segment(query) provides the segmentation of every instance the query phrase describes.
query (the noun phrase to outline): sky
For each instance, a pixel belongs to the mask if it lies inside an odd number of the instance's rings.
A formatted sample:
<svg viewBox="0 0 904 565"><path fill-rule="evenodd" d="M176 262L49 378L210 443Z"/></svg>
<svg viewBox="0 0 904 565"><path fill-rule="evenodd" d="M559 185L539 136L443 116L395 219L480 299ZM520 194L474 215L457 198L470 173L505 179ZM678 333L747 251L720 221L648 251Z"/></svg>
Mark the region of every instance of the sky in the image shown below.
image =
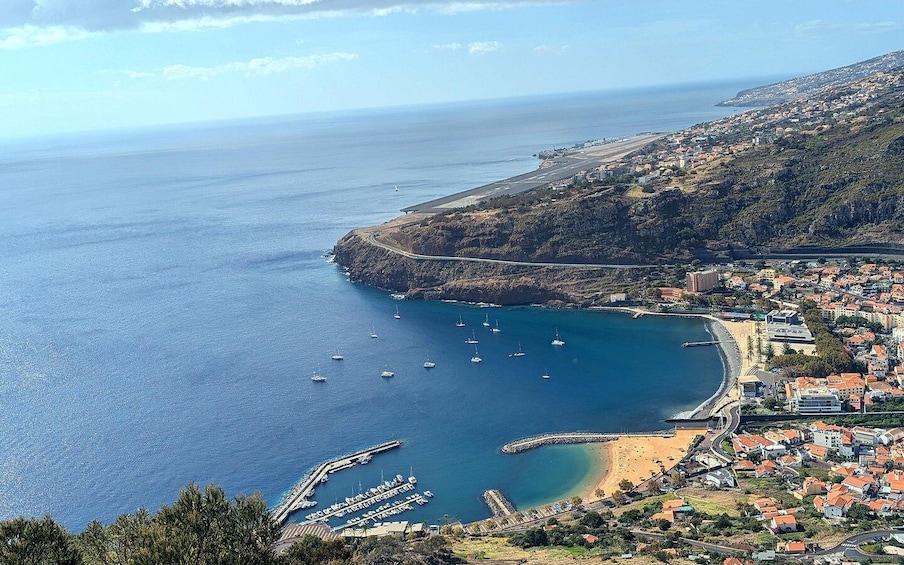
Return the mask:
<svg viewBox="0 0 904 565"><path fill-rule="evenodd" d="M790 77L842 66L904 48L904 3L899 0L694 0L686 2L671 0L0 0L0 139L187 122L639 87L757 77Z"/></svg>

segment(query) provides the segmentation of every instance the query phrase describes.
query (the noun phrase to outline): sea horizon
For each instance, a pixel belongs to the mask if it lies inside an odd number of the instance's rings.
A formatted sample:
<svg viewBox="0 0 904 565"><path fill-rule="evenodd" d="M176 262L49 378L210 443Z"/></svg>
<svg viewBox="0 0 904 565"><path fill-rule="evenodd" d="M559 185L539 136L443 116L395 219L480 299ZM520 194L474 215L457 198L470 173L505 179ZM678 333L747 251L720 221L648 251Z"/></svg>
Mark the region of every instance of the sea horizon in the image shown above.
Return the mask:
<svg viewBox="0 0 904 565"><path fill-rule="evenodd" d="M171 502L187 482L220 484L230 495L260 491L271 508L314 464L391 439L403 439L404 447L336 475L316 493L321 505L377 483L380 476L413 473L437 498L398 519L433 522L444 517L469 521L488 516L479 493L499 487L519 508L562 499L600 470L586 446L556 446L513 456L498 454L499 445L519 437L554 431L641 431L661 428L663 418L699 405L715 391L724 377L723 361L712 348L680 348L680 343L708 335L700 320L639 318L608 313L393 300L389 293L353 284L325 257L334 242L352 228L382 223L406 206L535 169L535 153L548 148L648 131L671 131L736 111L712 106L743 84L694 89L645 91L628 96L591 94L511 103L476 104L407 112L383 112L160 131L153 135L96 135L51 145L24 143L0 156L0 178L10 187L0 229L6 275L0 284L0 303L8 317L0 336L0 392L10 407L0 415L0 438L8 447L0 462L0 519L48 514L75 531L95 519L108 523L120 514ZM474 347L463 342L472 329L478 333L481 365L470 363ZM501 333L488 333L482 321L499 319ZM567 346L549 346L557 327ZM438 366L428 372L421 366L427 354ZM329 358L338 347L347 357L340 363ZM391 380L378 376L387 365L396 373ZM322 371L328 382L311 382L314 371ZM460 315L467 323L464 332L453 324ZM527 357L509 357L522 346Z"/></svg>

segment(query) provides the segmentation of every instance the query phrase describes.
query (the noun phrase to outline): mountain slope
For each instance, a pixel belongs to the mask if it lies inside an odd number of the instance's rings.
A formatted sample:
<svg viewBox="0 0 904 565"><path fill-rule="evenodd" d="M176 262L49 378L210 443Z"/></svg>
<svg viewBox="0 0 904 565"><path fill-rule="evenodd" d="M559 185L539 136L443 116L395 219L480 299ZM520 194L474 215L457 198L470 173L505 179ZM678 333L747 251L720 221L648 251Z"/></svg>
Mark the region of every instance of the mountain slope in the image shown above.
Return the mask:
<svg viewBox="0 0 904 565"><path fill-rule="evenodd" d="M843 67L792 79L774 84L761 86L741 91L733 98L719 103L720 106L735 106L744 107L767 106L817 94L825 88L864 78L880 72L887 72L904 66L904 49Z"/></svg>

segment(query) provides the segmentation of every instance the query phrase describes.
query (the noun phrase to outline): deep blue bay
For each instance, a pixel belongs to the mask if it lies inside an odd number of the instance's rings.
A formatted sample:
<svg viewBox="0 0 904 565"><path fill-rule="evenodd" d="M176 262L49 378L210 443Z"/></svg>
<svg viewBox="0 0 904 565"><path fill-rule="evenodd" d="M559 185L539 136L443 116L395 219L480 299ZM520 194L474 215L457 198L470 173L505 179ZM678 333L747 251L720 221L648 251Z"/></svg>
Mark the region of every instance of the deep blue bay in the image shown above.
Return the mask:
<svg viewBox="0 0 904 565"><path fill-rule="evenodd" d="M446 517L470 521L488 516L479 494L498 487L520 507L560 499L580 486L596 466L589 449L579 446L549 447L509 457L497 451L504 442L535 433L576 430L627 431L663 429L662 419L700 404L717 389L724 370L715 348L682 348L680 343L708 336L700 320L532 308L483 308L476 305L395 300L383 291L352 284L323 255L351 228L387 221L402 207L534 169L536 152L596 138L673 130L730 113L711 105L750 84L720 84L266 119L0 143L0 503L0 519L49 514L77 532L93 519L110 522L119 514L171 502L188 481L220 484L231 494L260 491L272 506L312 465L390 439L403 439L403 447L336 475L316 493L322 506L410 469L436 496L431 503L397 519L437 521ZM463 342L475 330L483 363L471 364L474 347ZM549 345L557 327L567 344L560 349ZM487 317L502 330L496 335L480 324ZM326 384L309 380L315 369L328 377ZM421 365L428 354L438 367L427 372ZM329 359L337 347L347 358L340 363ZM396 372L393 379L379 378L385 366ZM527 356L512 358L520 343Z"/></svg>

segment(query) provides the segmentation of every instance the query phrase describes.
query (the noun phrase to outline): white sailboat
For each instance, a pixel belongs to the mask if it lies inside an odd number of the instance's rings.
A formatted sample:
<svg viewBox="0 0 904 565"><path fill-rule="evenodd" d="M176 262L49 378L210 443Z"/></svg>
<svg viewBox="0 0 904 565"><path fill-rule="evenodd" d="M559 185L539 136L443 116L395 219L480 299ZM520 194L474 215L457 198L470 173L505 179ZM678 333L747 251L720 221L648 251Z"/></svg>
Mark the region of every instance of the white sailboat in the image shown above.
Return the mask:
<svg viewBox="0 0 904 565"><path fill-rule="evenodd" d="M547 370L542 376L541 374L541 378L545 379L549 379L551 378Z"/></svg>
<svg viewBox="0 0 904 565"><path fill-rule="evenodd" d="M476 345L475 347L475 353L471 360L472 363L478 363L482 362L481 356L480 358L479 355Z"/></svg>
<svg viewBox="0 0 904 565"><path fill-rule="evenodd" d="M394 316L394 318L398 320L399 319L401 318L399 311L398 306L396 306L396 310Z"/></svg>
<svg viewBox="0 0 904 565"><path fill-rule="evenodd" d="M326 381L326 377L321 374L320 375L319 368L318 370L314 372L311 378L312 381L317 382L324 382Z"/></svg>
<svg viewBox="0 0 904 565"><path fill-rule="evenodd" d="M519 341L519 346L518 351L514 352L516 353L511 354L512 357L522 357L526 355L523 351L520 343Z"/></svg>
<svg viewBox="0 0 904 565"><path fill-rule="evenodd" d="M501 331L499 327L498 320L497 318L495 326L491 329L492 333L500 333Z"/></svg>
<svg viewBox="0 0 904 565"><path fill-rule="evenodd" d="M340 354L338 348L337 348L335 353L331 356L331 359L336 361L340 361L344 360L344 356Z"/></svg>
<svg viewBox="0 0 904 565"><path fill-rule="evenodd" d="M556 327L556 336L554 340L550 343L554 346L562 346L566 343L562 340L560 338L558 329Z"/></svg>
<svg viewBox="0 0 904 565"><path fill-rule="evenodd" d="M379 337L375 331L375 328L372 324L372 330L370 334L370 337L375 339Z"/></svg>
<svg viewBox="0 0 904 565"><path fill-rule="evenodd" d="M479 343L474 332L472 330L472 335L470 338L466 338L465 343L470 344L475 344Z"/></svg>
<svg viewBox="0 0 904 565"><path fill-rule="evenodd" d="M489 327L490 325L488 318L488 313L485 318L485 321L481 324L485 327Z"/></svg>
<svg viewBox="0 0 904 565"><path fill-rule="evenodd" d="M462 319L461 314L457 323L456 321L456 326L459 327L465 327L465 324Z"/></svg>
<svg viewBox="0 0 904 565"><path fill-rule="evenodd" d="M390 378L394 377L394 372L390 371L388 367L385 367L381 374L381 377L386 378Z"/></svg>
<svg viewBox="0 0 904 565"><path fill-rule="evenodd" d="M430 360L429 353L423 365L424 369L430 369L435 367L436 363Z"/></svg>

